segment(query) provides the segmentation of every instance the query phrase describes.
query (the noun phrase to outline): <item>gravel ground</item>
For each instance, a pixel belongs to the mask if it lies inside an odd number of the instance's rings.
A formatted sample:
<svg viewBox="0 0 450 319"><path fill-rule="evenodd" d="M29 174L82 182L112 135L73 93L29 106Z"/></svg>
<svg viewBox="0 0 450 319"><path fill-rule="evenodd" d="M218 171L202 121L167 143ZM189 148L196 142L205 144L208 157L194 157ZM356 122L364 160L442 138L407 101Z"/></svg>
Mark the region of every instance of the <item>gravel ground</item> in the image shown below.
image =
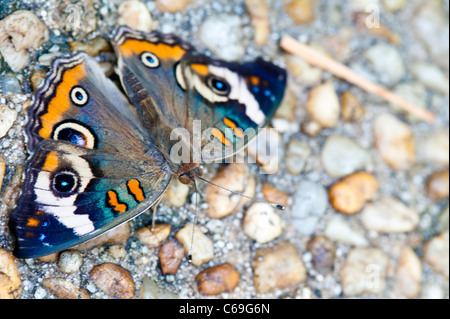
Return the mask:
<svg viewBox="0 0 450 319"><path fill-rule="evenodd" d="M0 251L12 251L12 242L7 227L8 214L18 197L22 166L28 155L24 141L25 109L32 95L33 75L45 74L52 57L70 51L70 43L110 37L119 20L141 29L156 28L163 32L172 32L191 43L201 52L224 59L246 61L261 55L287 68L289 75L288 96L272 124L279 132L274 135L283 142L280 159L274 159L276 173L266 174L255 164L248 164L249 172L226 174L222 182L244 173L244 184L254 178L256 198L270 197L275 191L264 191L263 187L267 182L288 197L286 211L278 212L255 208L256 222L246 218L250 204L221 219L213 219L208 216L214 197L201 197L196 225L213 243L213 258L197 267L184 259L175 275L162 275L157 248L151 248L138 239L136 230L151 223L151 212L146 212L129 223L131 233L122 232L115 243L77 252L71 251L47 262L37 259L14 260L21 278L14 297L26 299L56 298L63 284L51 282L50 278L61 279L75 291L82 289L91 298L114 298L98 279L96 266L112 262L129 271L132 277L123 276L123 281L134 281L133 298L205 298L195 283L195 278L202 270L226 263L232 264L241 276L237 286L210 298L448 298L448 196L449 100L448 95L449 1L302 0L286 1L195 0L190 1L142 1L149 13L124 6L117 0L55 1L26 0L22 1L5 0L0 5L0 20L19 10L30 10L49 29L49 37L27 52L30 61L17 71L5 60L4 45L10 39L0 34L0 188ZM434 123L424 122L405 114L382 100L281 51L277 42L286 34L307 43L360 73L433 112L438 117ZM159 204L157 221L173 225L168 239L182 241L175 234L194 218L197 196L191 191L187 197L181 194L181 207L174 207L174 198ZM347 189L349 182L343 179L360 170L375 178L376 191L360 203L360 189ZM251 232L253 224L260 232L274 234L272 238L255 238ZM112 54L103 54L106 72L112 72ZM206 178L213 179L220 166L206 166ZM3 261L0 253L0 272L12 280ZM343 190L332 196L331 186L336 185ZM269 222L263 222L267 213L274 218ZM200 184L201 191L207 194L206 185ZM352 103L342 97L350 93ZM129 298L129 293L115 296ZM275 230L273 220L281 226ZM277 266L263 263L270 260ZM358 186L363 179L357 175ZM369 28L374 22L379 28Z"/></svg>

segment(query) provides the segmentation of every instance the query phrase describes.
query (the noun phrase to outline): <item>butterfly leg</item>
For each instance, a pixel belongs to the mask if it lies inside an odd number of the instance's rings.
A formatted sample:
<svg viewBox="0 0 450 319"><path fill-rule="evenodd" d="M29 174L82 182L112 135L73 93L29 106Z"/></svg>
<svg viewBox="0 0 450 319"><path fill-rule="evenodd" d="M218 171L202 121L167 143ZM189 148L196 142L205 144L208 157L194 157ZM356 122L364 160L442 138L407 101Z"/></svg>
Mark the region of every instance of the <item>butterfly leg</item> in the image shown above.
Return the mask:
<svg viewBox="0 0 450 319"><path fill-rule="evenodd" d="M155 203L151 208L153 212L152 215L152 229L150 230L154 231L155 229L155 223L157 210L160 203L163 197L162 195Z"/></svg>

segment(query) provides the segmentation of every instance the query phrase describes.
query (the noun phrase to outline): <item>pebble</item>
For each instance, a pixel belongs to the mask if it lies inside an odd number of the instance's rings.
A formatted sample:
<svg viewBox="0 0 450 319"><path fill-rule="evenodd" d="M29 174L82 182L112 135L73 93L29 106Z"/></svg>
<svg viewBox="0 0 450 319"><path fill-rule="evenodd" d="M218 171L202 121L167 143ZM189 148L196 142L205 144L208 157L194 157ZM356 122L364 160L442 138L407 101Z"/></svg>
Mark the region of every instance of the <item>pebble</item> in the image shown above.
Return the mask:
<svg viewBox="0 0 450 319"><path fill-rule="evenodd" d="M386 11L394 13L397 12L401 10L408 4L408 0L382 0L383 5Z"/></svg>
<svg viewBox="0 0 450 319"><path fill-rule="evenodd" d="M57 262L60 254L59 252L40 257L37 258L42 262L47 263L52 263Z"/></svg>
<svg viewBox="0 0 450 319"><path fill-rule="evenodd" d="M311 147L307 144L297 139L294 138L289 141L287 148L285 161L287 170L290 174L295 176L300 174L304 169L306 165L308 159L311 155L312 151Z"/></svg>
<svg viewBox="0 0 450 319"><path fill-rule="evenodd" d="M399 200L385 196L375 202L367 204L361 214L361 218L362 222L367 229L376 231L382 233L400 233L412 231L418 226L419 220L419 216L417 212L409 208Z"/></svg>
<svg viewBox="0 0 450 319"><path fill-rule="evenodd" d="M147 276L143 279L143 282L140 297L142 299L177 299L178 297L177 295L168 290L159 287L154 280L153 280Z"/></svg>
<svg viewBox="0 0 450 319"><path fill-rule="evenodd" d="M435 132L422 143L420 153L424 158L426 162L447 167L449 166L449 143L450 139L448 130L442 129Z"/></svg>
<svg viewBox="0 0 450 319"><path fill-rule="evenodd" d="M417 62L411 65L411 73L415 79L421 83L426 87L432 90L442 94L449 95L449 79L438 66L427 62Z"/></svg>
<svg viewBox="0 0 450 319"><path fill-rule="evenodd" d="M420 285L422 278L422 266L420 260L412 248L408 247L405 247L402 252L398 266L394 290L396 290L403 296L407 298L416 298L420 291Z"/></svg>
<svg viewBox="0 0 450 319"><path fill-rule="evenodd" d="M275 120L276 119L283 119L289 121L295 121L295 110L297 99L296 95L293 88L291 86L288 81L283 98L281 102L274 115Z"/></svg>
<svg viewBox="0 0 450 319"><path fill-rule="evenodd" d="M262 193L266 201L280 205L286 207L288 204L290 196L286 193L279 190L273 186L267 183L265 183L262 188Z"/></svg>
<svg viewBox="0 0 450 319"><path fill-rule="evenodd" d="M434 200L438 201L443 200L449 197L449 173L448 169L443 171L439 171L435 172L427 179L426 186L426 192L429 197Z"/></svg>
<svg viewBox="0 0 450 319"><path fill-rule="evenodd" d="M230 292L234 290L237 286L240 280L240 275L236 268L232 264L228 263L225 263L220 265L210 268L204 270L197 275L195 279L198 289L200 293L207 296L211 296L220 294L224 292Z"/></svg>
<svg viewBox="0 0 450 319"><path fill-rule="evenodd" d="M50 293L59 299L90 299L90 296L86 289L81 288L78 286L65 279L52 277L53 278L44 278L42 282L42 286Z"/></svg>
<svg viewBox="0 0 450 319"><path fill-rule="evenodd" d="M334 261L336 248L333 242L324 236L314 236L307 242L306 248L312 255L312 263L315 269L322 273L328 273L333 270L334 266Z"/></svg>
<svg viewBox="0 0 450 319"><path fill-rule="evenodd" d="M341 103L342 107L341 112L342 119L346 122L354 122L359 120L363 117L365 113L365 109L364 107L353 93L349 91L344 91L341 95Z"/></svg>
<svg viewBox="0 0 450 319"><path fill-rule="evenodd" d="M118 244L114 244L109 247L108 247L107 251L110 256L117 259L125 258L127 254L127 251L123 245Z"/></svg>
<svg viewBox="0 0 450 319"><path fill-rule="evenodd" d="M293 202L291 210L292 218L292 224L297 231L302 235L310 236L315 232L316 226L321 216L324 214L328 207L328 198L326 189L320 184L306 180L302 180L297 186L293 198Z"/></svg>
<svg viewBox="0 0 450 319"><path fill-rule="evenodd" d="M0 191L1 193L3 181L6 171L6 165L1 155L0 156Z"/></svg>
<svg viewBox="0 0 450 319"><path fill-rule="evenodd" d="M424 261L430 265L434 271L444 276L448 282L449 276L449 231L447 230L438 235L427 242L424 248L423 257Z"/></svg>
<svg viewBox="0 0 450 319"><path fill-rule="evenodd" d="M380 5L380 1L378 0L351 0L350 3L350 7L353 11L358 12L367 12L365 11L369 8L373 8L374 6L379 7Z"/></svg>
<svg viewBox="0 0 450 319"><path fill-rule="evenodd" d="M153 230L151 225L147 225L149 226L139 228L136 232L136 235L139 240L146 245L153 248L160 247L163 241L167 239L170 234L172 227L170 224L156 224Z"/></svg>
<svg viewBox="0 0 450 319"><path fill-rule="evenodd" d="M295 24L302 24L307 23L313 21L315 17L314 14L314 6L315 0L290 0L284 3L284 8L285 12L289 15Z"/></svg>
<svg viewBox="0 0 450 319"><path fill-rule="evenodd" d="M189 185L184 184L180 182L178 178L173 178L166 192L165 193L165 199L167 199L171 206L176 207L182 207L185 203L189 194L190 189Z"/></svg>
<svg viewBox="0 0 450 319"><path fill-rule="evenodd" d="M129 223L124 223L120 225L93 239L73 248L77 250L84 251L89 250L95 247L111 244L125 244L130 237L131 231Z"/></svg>
<svg viewBox="0 0 450 319"><path fill-rule="evenodd" d="M445 298L445 294L439 283L428 283L423 286L423 287L421 291L421 295L420 298L425 299L435 299L433 300L439 299L443 299Z"/></svg>
<svg viewBox="0 0 450 319"><path fill-rule="evenodd" d="M19 298L22 292L22 283L15 259L12 254L12 253L1 248L0 249L0 299L14 299Z"/></svg>
<svg viewBox="0 0 450 319"><path fill-rule="evenodd" d="M294 75L296 79L297 79L304 85L309 87L318 85L321 82L323 74L323 70L319 68L312 66L303 59L294 55L289 54L285 54L286 67L290 74ZM324 50L320 48L319 51L323 52ZM318 49L315 46L314 49Z"/></svg>
<svg viewBox="0 0 450 319"><path fill-rule="evenodd" d="M280 159L283 154L283 145L282 138L278 132L272 128L267 129L261 129L258 134L248 145L246 150L250 158L248 157L249 163L257 163L261 168L260 174L274 174L279 171L280 165Z"/></svg>
<svg viewBox="0 0 450 319"><path fill-rule="evenodd" d="M426 108L427 101L426 100L426 91L423 85L417 82L409 82L405 83L401 83L394 88L393 93L406 100L422 108ZM411 122L419 122L420 120L419 118L406 111L399 106L393 103L390 103L390 107L397 113L406 114L406 118Z"/></svg>
<svg viewBox="0 0 450 319"><path fill-rule="evenodd" d="M95 285L100 289L107 295L114 298L123 299L132 299L135 295L135 285L132 277L129 271L125 269L119 265L112 263L104 263L99 265L94 266L90 273L91 278Z"/></svg>
<svg viewBox="0 0 450 319"><path fill-rule="evenodd" d="M365 247L369 246L369 241L365 238L364 232L354 229L350 225L344 217L340 215L333 215L328 221L325 227L324 234L326 237L334 241L358 247Z"/></svg>
<svg viewBox="0 0 450 319"><path fill-rule="evenodd" d="M79 252L75 250L66 250L68 251L63 251L59 256L58 263L57 263L60 270L65 273L70 274L77 272L79 270L83 263L83 258L80 252Z"/></svg>
<svg viewBox="0 0 450 319"><path fill-rule="evenodd" d="M84 52L93 57L99 56L98 55L102 52L107 52L111 51L111 47L107 40L105 38L101 37L97 37L91 40L81 41L73 41L68 43L71 52L83 51Z"/></svg>
<svg viewBox="0 0 450 319"><path fill-rule="evenodd" d="M326 141L322 149L321 156L322 163L326 172L331 176L337 178L343 177L364 168L373 161L372 160L370 152L359 145L352 139L348 137L340 135L331 135Z"/></svg>
<svg viewBox="0 0 450 319"><path fill-rule="evenodd" d="M5 212L11 210L17 202L19 197L21 193L22 184L23 180L24 166L22 165L17 165L14 173L12 178L4 188L1 194L0 198L4 205L6 205L6 209Z"/></svg>
<svg viewBox="0 0 450 319"><path fill-rule="evenodd" d="M449 67L449 41L448 43L449 34L448 3L447 5L447 9L444 8L445 1L435 0L429 0L421 3L421 5L412 18L409 25L412 29L413 34L424 43L433 61L435 61L447 71Z"/></svg>
<svg viewBox="0 0 450 319"><path fill-rule="evenodd" d="M375 118L374 125L374 132L375 144L379 154L384 161L393 169L399 171L411 169L416 162L416 143L415 138L411 129L409 126L392 115L387 113L382 113Z"/></svg>
<svg viewBox="0 0 450 319"><path fill-rule="evenodd" d="M345 214L353 214L359 212L363 207L366 201L371 200L378 190L379 186L376 177L369 173L365 172L358 172L350 175L337 182L329 189L328 193L331 205L337 210Z"/></svg>
<svg viewBox="0 0 450 319"><path fill-rule="evenodd" d="M230 165L221 167L216 176L210 181L218 185L225 187L230 190L240 193L250 197L254 197L256 184L254 178L250 176L250 172L248 167L246 164L236 163L231 163ZM208 184L206 188L206 202L209 206L207 212L208 217L217 219L222 218L238 211L246 204L249 202L249 199L231 193L218 187Z"/></svg>
<svg viewBox="0 0 450 319"><path fill-rule="evenodd" d="M183 245L185 252L187 256L191 255L192 259L192 264L198 267L207 262L213 259L214 255L214 245L211 239L210 239L197 227L192 223L188 223L175 234L175 238ZM192 236L193 231L194 235Z"/></svg>
<svg viewBox="0 0 450 319"><path fill-rule="evenodd" d="M317 122L311 121L306 121L301 123L301 131L307 135L313 137L317 136L320 132L322 128Z"/></svg>
<svg viewBox="0 0 450 319"><path fill-rule="evenodd" d="M243 232L249 237L259 243L266 243L271 241L280 236L284 227L283 221L278 213L276 213L273 207L263 203L255 202L246 211L242 224Z"/></svg>
<svg viewBox="0 0 450 319"><path fill-rule="evenodd" d="M254 40L255 44L260 45L264 45L268 41L270 33L270 29L269 8L265 0L245 0L246 8L250 16L250 19L255 33Z"/></svg>
<svg viewBox="0 0 450 319"><path fill-rule="evenodd" d="M4 137L12 126L16 120L18 115L17 111L8 107L9 106L0 104L0 139Z"/></svg>
<svg viewBox="0 0 450 319"><path fill-rule="evenodd" d="M28 49L34 49L40 46L41 44L49 39L49 32L45 24L42 23L31 11L23 10L17 10L0 21L0 53L13 72L18 72L24 68L29 62L30 55L29 57Z"/></svg>
<svg viewBox="0 0 450 319"><path fill-rule="evenodd" d="M384 290L386 286L386 279L388 264L389 261L387 255L380 250L375 248L353 248L348 254L345 263L339 272L341 280L343 292L345 296L356 296L364 294L362 293L377 294L381 294Z"/></svg>
<svg viewBox="0 0 450 319"><path fill-rule="evenodd" d="M119 16L118 20L118 24L127 26L131 28L139 31L148 32L152 30L154 25L151 15L146 6L143 2L136 0L130 0L121 3L118 9ZM169 1L159 1L161 7L161 2L172 2L174 1Z"/></svg>
<svg viewBox="0 0 450 319"><path fill-rule="evenodd" d="M165 12L174 13L182 10L193 0L156 0L156 6L158 10Z"/></svg>
<svg viewBox="0 0 450 319"><path fill-rule="evenodd" d="M15 94L22 94L22 89L20 84L18 80L14 75L10 74L5 74L7 75L2 75L2 78L0 78L0 89L1 87L3 93L7 93L7 92Z"/></svg>
<svg viewBox="0 0 450 319"><path fill-rule="evenodd" d="M276 289L283 289L289 287L295 287L306 281L307 276L306 269L301 258L300 258L294 245L288 242L284 242L272 248L266 248L260 249L255 253L255 257L252 263L254 277L253 278L255 286L258 293L266 293Z"/></svg>
<svg viewBox="0 0 450 319"><path fill-rule="evenodd" d="M439 215L438 220L438 230L448 230L449 228L449 205L448 203L444 209L443 209Z"/></svg>
<svg viewBox="0 0 450 319"><path fill-rule="evenodd" d="M242 42L242 22L240 17L236 15L226 14L210 15L202 24L199 31L199 37L201 42L218 58L227 61L238 61L245 55L246 49Z"/></svg>
<svg viewBox="0 0 450 319"><path fill-rule="evenodd" d="M180 266L182 262L184 255L184 249L178 245L175 241L171 240L162 245L159 251L159 258L161 266L162 273L165 275L170 274L175 274Z"/></svg>
<svg viewBox="0 0 450 319"><path fill-rule="evenodd" d="M325 82L325 83L315 86L309 93L308 99L306 107L308 114L312 121L317 122L321 127L328 128L332 128L336 126L338 122L341 108L339 99L335 90L334 86L332 82Z"/></svg>
<svg viewBox="0 0 450 319"><path fill-rule="evenodd" d="M385 84L391 86L399 82L405 75L406 71L402 56L401 55L397 48L389 44L383 43L378 43L368 49L363 55L369 62L371 64L374 71L378 76L379 80Z"/></svg>

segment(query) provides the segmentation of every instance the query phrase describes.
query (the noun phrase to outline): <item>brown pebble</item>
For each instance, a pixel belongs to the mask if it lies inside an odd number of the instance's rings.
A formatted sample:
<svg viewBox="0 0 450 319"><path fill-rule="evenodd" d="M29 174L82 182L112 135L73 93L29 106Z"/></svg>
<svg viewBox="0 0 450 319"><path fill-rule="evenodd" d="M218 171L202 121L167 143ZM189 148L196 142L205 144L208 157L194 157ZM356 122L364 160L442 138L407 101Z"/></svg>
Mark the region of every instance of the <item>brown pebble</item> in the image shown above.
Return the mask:
<svg viewBox="0 0 450 319"><path fill-rule="evenodd" d="M315 269L322 272L327 272L331 271L334 263L335 253L336 248L332 241L327 238L328 237L322 236L313 236L308 242L306 247L308 251L312 254L312 262Z"/></svg>
<svg viewBox="0 0 450 319"><path fill-rule="evenodd" d="M130 236L131 232L130 228L129 223L123 223L123 224L110 230L103 234L78 246L74 247L74 249L82 251L89 250L95 247L111 244L125 244L128 240Z"/></svg>
<svg viewBox="0 0 450 319"><path fill-rule="evenodd" d="M69 281L62 278L45 278L42 282L43 287L47 289L50 293L59 299L90 299L90 296L86 289L81 288L74 284Z"/></svg>
<svg viewBox="0 0 450 319"><path fill-rule="evenodd" d="M73 52L78 51L82 51L86 52L90 56L94 57L100 54L100 52L104 51L106 52L111 51L111 47L107 41L103 38L102 37L98 37L86 42L80 41L74 41L69 43L69 47L72 53Z"/></svg>
<svg viewBox="0 0 450 319"><path fill-rule="evenodd" d="M156 0L156 5L157 9L163 12L175 13L176 12L183 10L191 1L192 0Z"/></svg>
<svg viewBox="0 0 450 319"><path fill-rule="evenodd" d="M230 292L234 290L238 284L240 279L240 274L232 264L228 263L224 263L224 264L207 269L204 270L198 274L195 278L196 284L197 282L198 289L201 294L210 296L213 295L217 295L224 292Z"/></svg>
<svg viewBox="0 0 450 319"><path fill-rule="evenodd" d="M37 91L36 90L42 82L43 83L45 78L47 74L47 71L45 70L40 69L32 71L30 78L30 80L32 87L33 91Z"/></svg>
<svg viewBox="0 0 450 319"><path fill-rule="evenodd" d="M437 201L445 199L449 196L449 173L448 169L443 171L434 172L428 179L426 183L426 192L428 196L432 199Z"/></svg>
<svg viewBox="0 0 450 319"><path fill-rule="evenodd" d="M22 292L21 280L15 260L13 256L10 252L0 248L0 299L14 299L19 298Z"/></svg>
<svg viewBox="0 0 450 319"><path fill-rule="evenodd" d="M359 212L363 207L366 201L370 201L377 192L379 187L377 179L372 174L365 172L358 172L347 176L333 185L329 190L328 193L331 205L337 210L345 214L353 214Z"/></svg>
<svg viewBox="0 0 450 319"><path fill-rule="evenodd" d="M159 258L161 265L162 272L164 275L171 274L175 274L180 266L182 262L184 255L184 249L178 245L175 241L170 240L162 245L159 251Z"/></svg>
<svg viewBox="0 0 450 319"><path fill-rule="evenodd" d="M284 7L285 11L292 19L296 24L300 24L307 23L314 20L313 4L313 0L291 0L286 3Z"/></svg>
<svg viewBox="0 0 450 319"><path fill-rule="evenodd" d="M167 239L170 234L172 228L170 224L156 224L153 230L151 225L138 229L136 233L137 238L143 243L153 248L160 247L163 241Z"/></svg>
<svg viewBox="0 0 450 319"><path fill-rule="evenodd" d="M305 281L307 277L306 273L306 269L301 259L298 255L297 251L294 245L288 242L284 242L273 248L266 248L258 250L255 255L252 265L254 273L254 277L253 277L256 290L260 293L266 293L275 289L283 289L289 287L296 286Z"/></svg>
<svg viewBox="0 0 450 319"><path fill-rule="evenodd" d="M9 182L5 185L1 195L0 199L6 206L6 211L11 210L16 204L21 193L22 183L23 182L22 178L24 170L24 165L17 165L13 176Z"/></svg>
<svg viewBox="0 0 450 319"><path fill-rule="evenodd" d="M95 285L109 296L114 298L123 299L130 299L134 297L135 293L135 285L132 277L129 271L118 265L113 263L105 263L96 266L90 271L91 278Z"/></svg>
<svg viewBox="0 0 450 319"><path fill-rule="evenodd" d="M55 253L48 255L37 258L42 262L49 263L53 263L57 261L60 253L58 252L59 253Z"/></svg>
<svg viewBox="0 0 450 319"><path fill-rule="evenodd" d="M288 202L290 196L288 194L277 189L273 186L267 183L265 183L262 189L262 192L264 197L268 202L284 206L285 207L287 206Z"/></svg>
<svg viewBox="0 0 450 319"><path fill-rule="evenodd" d="M341 103L342 107L341 111L342 119L347 122L351 122L359 120L365 113L365 109L364 108L354 94L349 91L344 91L341 96Z"/></svg>

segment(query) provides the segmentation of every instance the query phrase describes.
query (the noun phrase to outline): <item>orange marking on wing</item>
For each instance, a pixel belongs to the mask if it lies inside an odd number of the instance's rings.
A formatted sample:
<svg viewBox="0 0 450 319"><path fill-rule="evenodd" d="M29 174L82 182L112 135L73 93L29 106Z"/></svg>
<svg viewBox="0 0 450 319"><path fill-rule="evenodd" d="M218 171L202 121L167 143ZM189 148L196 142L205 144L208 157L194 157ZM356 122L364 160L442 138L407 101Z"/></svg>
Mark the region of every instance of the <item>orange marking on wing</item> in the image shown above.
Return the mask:
<svg viewBox="0 0 450 319"><path fill-rule="evenodd" d="M56 170L59 164L59 160L56 152L52 151L50 152L49 152L47 156L43 167L42 168L43 171L49 171L51 172Z"/></svg>
<svg viewBox="0 0 450 319"><path fill-rule="evenodd" d="M234 128L234 133L236 137L241 138L243 138L245 136L242 129L240 128L236 128L235 130Z"/></svg>
<svg viewBox="0 0 450 319"><path fill-rule="evenodd" d="M133 53L139 55L144 52L149 52L153 53L160 59L171 59L177 61L181 59L186 52L184 49L179 46L172 46L162 43L157 44L135 39L129 39L124 42L120 47L121 54L127 58L131 57Z"/></svg>
<svg viewBox="0 0 450 319"><path fill-rule="evenodd" d="M235 136L239 138L243 138L244 136L244 134L241 128L237 127L237 125L231 120L226 117L225 116L223 120L225 125L232 129L233 129Z"/></svg>
<svg viewBox="0 0 450 319"><path fill-rule="evenodd" d="M219 129L215 128L213 128L212 131L212 135L217 138L220 142L226 146L231 146L231 143Z"/></svg>
<svg viewBox="0 0 450 319"><path fill-rule="evenodd" d="M128 181L127 185L129 190L134 196L136 200L140 202L144 200L145 198L145 196L138 180L134 179Z"/></svg>
<svg viewBox="0 0 450 319"><path fill-rule="evenodd" d="M190 68L199 74L203 76L205 76L209 74L209 70L207 65L201 64L192 64Z"/></svg>
<svg viewBox="0 0 450 319"><path fill-rule="evenodd" d="M71 69L64 71L61 82L57 88L55 96L50 100L45 114L41 118L42 127L39 131L39 135L45 139L50 139L55 124L61 121L64 113L68 111L72 104L70 98L70 91L72 87L78 84L82 78L86 77L86 73L83 64L80 64Z"/></svg>
<svg viewBox="0 0 450 319"><path fill-rule="evenodd" d="M107 192L108 202L109 205L115 210L120 213L123 213L127 210L127 206L124 204L119 202L117 194L115 191L110 190L110 191Z"/></svg>
<svg viewBox="0 0 450 319"><path fill-rule="evenodd" d="M26 226L31 227L37 227L39 224L39 220L36 219L32 217L28 218L28 220Z"/></svg>
<svg viewBox="0 0 450 319"><path fill-rule="evenodd" d="M250 79L251 82L253 86L258 86L260 83L260 78L256 76L252 76Z"/></svg>

